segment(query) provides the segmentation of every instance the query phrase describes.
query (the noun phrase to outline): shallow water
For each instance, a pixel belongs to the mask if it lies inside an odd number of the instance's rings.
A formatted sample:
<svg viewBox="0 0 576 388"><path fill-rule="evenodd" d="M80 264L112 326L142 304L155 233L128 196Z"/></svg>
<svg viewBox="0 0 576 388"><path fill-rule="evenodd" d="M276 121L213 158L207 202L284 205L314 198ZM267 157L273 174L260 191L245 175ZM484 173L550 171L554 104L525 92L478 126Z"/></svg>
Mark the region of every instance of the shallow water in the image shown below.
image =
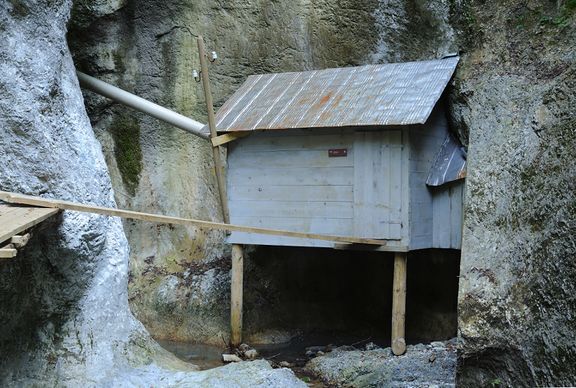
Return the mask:
<svg viewBox="0 0 576 388"><path fill-rule="evenodd" d="M351 345L360 349L364 347L367 343L372 341L381 346L386 346L385 341L369 338L361 338L353 336L341 335L337 336L321 334L299 336L288 343L261 345L256 345L252 346L259 352L259 358L266 359L278 363L285 360L296 367L303 367L308 360L306 353L306 348L312 346L325 346L329 344L334 346ZM195 364L202 370L209 369L225 365L222 361L222 354L227 352L227 347L194 343L186 343L173 341L159 340L158 342L161 346L175 355L182 360L188 362Z"/></svg>
<svg viewBox="0 0 576 388"><path fill-rule="evenodd" d="M310 345L301 341L294 341L290 343L269 345L254 346L259 353L259 358L263 358L277 363L283 361L287 361L294 365L292 369L298 378L306 382L309 387L314 388L322 388L326 386L316 378L305 371L303 367L307 359L305 356L305 347ZM225 365L222 361L222 354L228 350L223 346L220 347L212 345L161 340L156 340L160 345L183 361L192 363L198 366L202 370L210 369Z"/></svg>
<svg viewBox="0 0 576 388"><path fill-rule="evenodd" d="M321 333L323 334L310 334L294 338L290 343L266 345L255 345L254 348L256 348L262 358L271 359L277 362L283 361L287 361L294 364L301 364L308 361L306 354L306 348L310 347L325 346L331 345L332 347L345 346L353 346L362 349L368 342L373 342L380 346L389 346L385 340L368 337L361 338L357 336L352 336L340 333L336 335Z"/></svg>
<svg viewBox="0 0 576 388"><path fill-rule="evenodd" d="M195 364L202 370L210 369L224 365L222 361L222 354L227 350L222 346L220 347L212 345L190 343L162 340L156 341L165 349L177 356L181 360Z"/></svg>
<svg viewBox="0 0 576 388"><path fill-rule="evenodd" d="M326 386L319 379L305 370L304 366L309 359L306 355L306 348L312 346L325 346L329 344L334 346L351 345L361 349L369 342L374 342L381 346L384 345L384 341L371 338L362 338L339 333L338 335L321 333L316 333L299 336L288 343L263 345L254 345L259 354L259 358L266 359L277 365L284 360L290 363L292 371L311 388L322 388ZM182 360L196 365L202 370L210 369L225 365L222 361L222 353L228 352L226 347L194 343L187 343L172 341L158 340L159 344Z"/></svg>

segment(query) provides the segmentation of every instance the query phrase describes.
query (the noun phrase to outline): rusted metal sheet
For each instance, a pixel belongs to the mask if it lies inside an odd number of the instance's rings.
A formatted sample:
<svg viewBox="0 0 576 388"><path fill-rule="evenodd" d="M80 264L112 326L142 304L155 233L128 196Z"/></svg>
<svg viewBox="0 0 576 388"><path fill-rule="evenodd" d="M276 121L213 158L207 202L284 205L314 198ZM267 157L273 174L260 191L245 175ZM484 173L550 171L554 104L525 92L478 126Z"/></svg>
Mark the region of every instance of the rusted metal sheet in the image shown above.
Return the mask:
<svg viewBox="0 0 576 388"><path fill-rule="evenodd" d="M250 76L240 88L219 110L216 118L219 132L301 128L399 125L420 124L425 123L451 77L458 63L459 57L450 57L445 59L415 62L386 64L291 73L270 74Z"/></svg>
<svg viewBox="0 0 576 388"><path fill-rule="evenodd" d="M466 175L466 155L464 149L453 136L449 134L446 138L430 171L426 183L429 186L439 186L449 182L464 178Z"/></svg>

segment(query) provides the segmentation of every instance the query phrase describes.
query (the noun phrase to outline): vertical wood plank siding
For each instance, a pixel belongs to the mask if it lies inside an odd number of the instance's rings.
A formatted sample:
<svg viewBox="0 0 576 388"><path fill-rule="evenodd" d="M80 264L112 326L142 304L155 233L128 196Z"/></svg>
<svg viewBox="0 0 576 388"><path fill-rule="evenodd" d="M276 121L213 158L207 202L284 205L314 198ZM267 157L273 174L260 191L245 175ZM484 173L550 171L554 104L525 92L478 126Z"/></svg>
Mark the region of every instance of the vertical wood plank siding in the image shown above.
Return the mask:
<svg viewBox="0 0 576 388"><path fill-rule="evenodd" d="M397 172L402 171L402 160L401 156L402 148L400 130L393 131L361 131L356 133L355 147L354 202L354 231L357 236L370 236L378 238L401 239L401 204L402 192L401 177Z"/></svg>
<svg viewBox="0 0 576 388"><path fill-rule="evenodd" d="M445 248L460 249L461 243L462 213L462 181L437 187L428 187L425 183L426 179L438 152L448 132L448 126L441 103L437 105L426 126L409 128L410 144L410 249L439 248Z"/></svg>
<svg viewBox="0 0 576 388"><path fill-rule="evenodd" d="M354 138L351 132L338 129L312 133L305 130L292 130L288 132L256 133L230 145L228 160L228 195L231 212L231 222L242 225L268 227L275 226L282 229L348 236L353 236L354 200ZM241 233L230 234L229 242L246 244L333 247L331 242ZM347 149L347 157L328 157L328 150L335 149Z"/></svg>
<svg viewBox="0 0 576 388"><path fill-rule="evenodd" d="M464 185L462 181L457 181L433 189L433 210L434 214L433 229L434 230L432 247L437 248L442 248L461 249L462 216L463 198L463 187Z"/></svg>
<svg viewBox="0 0 576 388"><path fill-rule="evenodd" d="M231 223L242 225L323 234L382 239L388 239L391 247L406 247L410 249L441 248L460 248L462 217L462 182L433 188L426 186L426 179L448 131L447 122L440 103L426 124L394 129L386 128L350 128L256 132L247 137L229 144L228 165L228 194ZM240 244L335 247L331 242L233 232L228 242ZM329 149L346 150L346 156L329 157Z"/></svg>

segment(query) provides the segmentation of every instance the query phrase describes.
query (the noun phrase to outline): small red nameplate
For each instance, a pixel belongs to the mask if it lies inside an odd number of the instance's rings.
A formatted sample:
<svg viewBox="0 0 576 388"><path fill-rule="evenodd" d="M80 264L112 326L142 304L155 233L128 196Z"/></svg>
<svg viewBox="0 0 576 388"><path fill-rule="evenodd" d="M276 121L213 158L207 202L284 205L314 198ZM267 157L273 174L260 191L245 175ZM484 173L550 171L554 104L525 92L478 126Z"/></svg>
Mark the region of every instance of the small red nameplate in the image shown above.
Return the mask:
<svg viewBox="0 0 576 388"><path fill-rule="evenodd" d="M329 149L328 154L329 157L346 157L347 155L347 149L345 148L341 149Z"/></svg>

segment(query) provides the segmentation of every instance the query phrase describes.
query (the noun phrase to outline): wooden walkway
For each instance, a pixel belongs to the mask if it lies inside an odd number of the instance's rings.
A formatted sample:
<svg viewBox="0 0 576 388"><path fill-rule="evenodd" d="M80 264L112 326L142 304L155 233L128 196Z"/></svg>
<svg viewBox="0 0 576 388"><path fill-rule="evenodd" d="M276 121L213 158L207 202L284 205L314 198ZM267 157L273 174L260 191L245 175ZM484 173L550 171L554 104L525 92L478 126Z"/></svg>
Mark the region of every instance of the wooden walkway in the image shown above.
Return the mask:
<svg viewBox="0 0 576 388"><path fill-rule="evenodd" d="M27 237L19 234L36 225L59 212L60 209L23 206L17 206L6 204L0 204L0 247L7 242L9 243L0 249L0 258L10 258L16 256L17 252L17 248L23 246L27 241Z"/></svg>
<svg viewBox="0 0 576 388"><path fill-rule="evenodd" d="M255 227L236 225L193 219L138 212L134 211L88 205L78 203L44 198L0 191L0 200L13 204L27 205L55 210L59 209L64 210L70 210L125 218L165 224L174 224L198 227L200 228L230 231L236 231L262 234L314 239L344 243L353 244L369 245L377 247L386 245L386 240L381 240L352 237L337 236L289 231Z"/></svg>

